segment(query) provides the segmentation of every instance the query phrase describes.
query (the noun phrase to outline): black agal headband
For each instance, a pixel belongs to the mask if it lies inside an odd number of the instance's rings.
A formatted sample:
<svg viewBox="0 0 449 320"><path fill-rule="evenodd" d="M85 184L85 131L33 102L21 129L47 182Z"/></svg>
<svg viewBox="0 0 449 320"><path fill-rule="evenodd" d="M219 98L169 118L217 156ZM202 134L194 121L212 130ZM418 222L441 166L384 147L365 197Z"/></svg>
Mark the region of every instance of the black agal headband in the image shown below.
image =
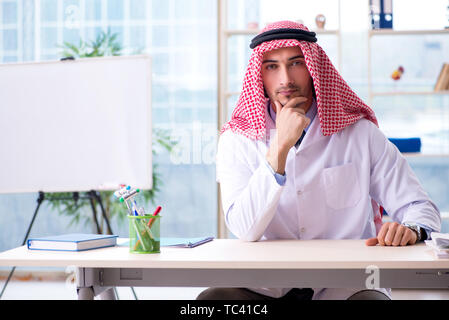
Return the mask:
<svg viewBox="0 0 449 320"><path fill-rule="evenodd" d="M310 42L317 42L316 33L299 29L281 28L279 29L275 29L267 31L258 35L252 39L250 46L251 49L253 49L262 43L273 40L288 39L304 40Z"/></svg>

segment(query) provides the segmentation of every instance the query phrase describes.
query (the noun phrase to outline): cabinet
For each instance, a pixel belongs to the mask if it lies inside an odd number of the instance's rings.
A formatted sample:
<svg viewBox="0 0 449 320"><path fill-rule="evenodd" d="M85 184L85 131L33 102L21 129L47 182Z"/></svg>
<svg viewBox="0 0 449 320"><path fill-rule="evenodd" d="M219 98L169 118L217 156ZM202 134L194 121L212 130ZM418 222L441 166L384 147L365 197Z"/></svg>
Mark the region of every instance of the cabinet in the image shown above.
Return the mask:
<svg viewBox="0 0 449 320"><path fill-rule="evenodd" d="M405 111L402 104L411 103L407 109L410 117L415 117L419 112L427 126L433 126L434 136L440 132L441 136L434 138L434 145L430 148L428 142L423 142L423 148L429 148L430 152L415 154L406 154L407 157L449 157L449 138L444 135L448 128L449 110L447 103L449 96L449 91L433 91L433 87L436 81L442 65L446 57L436 57L431 55L432 48L428 49L421 46L420 56L417 52L418 43L436 46L440 43L446 44L441 39L449 39L449 29L433 30L408 30L378 29L368 31L367 79L368 95L368 103L376 112L382 115L382 109L393 114ZM415 79L415 83L410 81L407 86L401 83L402 79L397 81L392 80L382 64L391 65L393 59L399 66L401 59L405 59L409 66L418 65L424 70L420 72L424 79ZM408 133L415 135L420 135L419 129L417 133L412 129L414 125L410 118L406 119L406 115L394 124L393 119L389 120L385 115L382 124L389 123L385 126L391 128L395 126L409 128ZM388 46L394 42L401 43L407 39L411 40L411 46L393 47ZM382 85L375 83L375 72L382 68ZM435 104L434 97L440 97L440 111L435 105L431 111L428 107ZM381 109L376 103L384 97L384 105ZM389 110L385 105L388 100L391 104ZM375 41L382 41L382 46L376 45ZM376 62L372 61L377 57L383 57ZM398 57L392 57L391 52L395 53ZM405 76L407 73L407 66L405 66ZM428 132L428 128L420 128ZM389 128L385 133L389 135ZM445 46L441 48L444 52ZM432 77L428 77L429 72ZM376 87L384 86L380 89ZM397 110L402 107L402 111Z"/></svg>
<svg viewBox="0 0 449 320"><path fill-rule="evenodd" d="M390 29L379 29L375 30L369 30L368 33L368 89L369 103L371 106L374 96L406 95L445 95L449 94L449 90L436 92L431 90L425 91L403 91L405 90L380 91L376 92L373 88L372 77L372 69L373 71L372 58L373 48L372 44L373 38L377 37L386 36L402 37L407 36L419 36L438 35L449 36L449 29L433 30L410 30L398 31ZM378 54L382 54L382 50L377 50ZM412 50L412 48L404 48L404 50ZM435 79L436 82L436 76Z"/></svg>
<svg viewBox="0 0 449 320"><path fill-rule="evenodd" d="M399 108L405 116L399 119L395 125L411 128L407 132L420 131L416 135L423 133L429 140L423 142L423 150L428 142L436 144L435 151L413 154L404 154L425 189L440 209L443 220L443 229L447 230L449 214L449 202L447 198L449 187L447 183L449 152L449 90L436 92L433 88L443 63L449 61L449 29L419 30L421 29L409 30L381 29L377 30L369 30L367 37L368 44L367 67L368 102L377 113L378 107L382 105L382 100L391 102L386 108L396 112ZM392 85L380 89L375 81L375 76L380 74L378 68L382 67L375 56L382 56L387 64L397 63L396 68L403 58L411 58L409 62L412 67L417 65L422 66L422 72L415 74L415 78L430 76L422 82L423 86L407 87L399 84L398 86ZM398 58L390 55L392 62L384 58L389 55L388 50L396 50L397 44L392 48L386 45L389 37L391 44L403 42L397 52ZM417 118L421 121L426 118L434 121L426 121L419 129L406 113L418 113ZM411 73L405 65L405 79ZM382 79L389 77L391 73L382 75ZM421 54L416 54L416 50L421 50ZM388 116L380 122L382 127L383 120L387 120ZM437 150L441 144L441 153ZM434 54L440 50L440 54Z"/></svg>

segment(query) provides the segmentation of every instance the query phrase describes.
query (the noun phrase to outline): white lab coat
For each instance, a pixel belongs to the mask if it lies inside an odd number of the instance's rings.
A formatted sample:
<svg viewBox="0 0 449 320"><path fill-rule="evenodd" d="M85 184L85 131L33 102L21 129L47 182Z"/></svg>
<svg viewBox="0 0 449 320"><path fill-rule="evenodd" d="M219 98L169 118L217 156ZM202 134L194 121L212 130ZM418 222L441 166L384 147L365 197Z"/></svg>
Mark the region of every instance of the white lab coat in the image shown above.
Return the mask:
<svg viewBox="0 0 449 320"><path fill-rule="evenodd" d="M330 136L325 136L321 133L318 115L314 117L299 148L292 147L288 154L285 170L287 179L284 186L278 184L265 158L269 145L270 137L274 136L275 124L266 110L266 140L252 140L228 130L220 136L217 152L216 165L217 180L220 184L223 210L227 227L237 237L248 242L269 239L365 239L376 236L373 213L372 199L384 207L394 221L416 223L438 232L441 227L440 213L421 186L405 159L395 147L372 122L363 119ZM345 299L360 289L315 289L314 299ZM256 292L275 297L283 296L290 289L260 288L250 288ZM390 290L381 290L388 294Z"/></svg>

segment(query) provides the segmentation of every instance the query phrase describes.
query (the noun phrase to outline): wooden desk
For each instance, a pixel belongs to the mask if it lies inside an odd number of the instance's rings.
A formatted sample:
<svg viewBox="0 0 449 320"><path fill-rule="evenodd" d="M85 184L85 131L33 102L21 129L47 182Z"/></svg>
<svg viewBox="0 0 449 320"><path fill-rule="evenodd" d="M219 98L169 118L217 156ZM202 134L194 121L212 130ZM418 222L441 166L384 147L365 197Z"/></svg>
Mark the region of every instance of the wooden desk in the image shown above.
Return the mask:
<svg viewBox="0 0 449 320"><path fill-rule="evenodd" d="M449 288L449 259L436 259L431 249L423 244L404 247L369 247L364 245L364 240L287 240L248 242L232 239L218 239L192 249L161 247L161 254L130 254L126 245L74 253L70 252L31 251L24 246L0 253L0 266L77 266L77 278L78 294L80 299L90 299L112 287L121 286L179 286L206 287L263 287L364 288L377 283L378 287L397 288Z"/></svg>

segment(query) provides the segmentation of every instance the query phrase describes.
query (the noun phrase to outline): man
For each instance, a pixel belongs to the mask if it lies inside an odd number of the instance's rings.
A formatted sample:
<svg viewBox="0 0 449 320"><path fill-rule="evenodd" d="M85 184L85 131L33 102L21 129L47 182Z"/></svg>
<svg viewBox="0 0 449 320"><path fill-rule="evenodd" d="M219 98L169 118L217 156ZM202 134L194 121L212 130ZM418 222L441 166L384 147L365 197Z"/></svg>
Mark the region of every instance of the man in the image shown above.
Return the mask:
<svg viewBox="0 0 449 320"><path fill-rule="evenodd" d="M315 34L301 24L284 21L268 25L251 43L253 51L243 84L243 90L231 119L222 129L217 152L217 179L220 183L225 220L230 231L242 240L255 241L270 239L367 239L366 245L397 246L412 245L429 237L431 231L440 231L441 223L440 212L424 191L404 158L378 128L375 114L346 84L316 41ZM210 288L198 295L200 299L390 299L389 289L372 290L346 289L252 288L248 289L230 288ZM384 224L375 229L379 205L385 208L394 222Z"/></svg>

